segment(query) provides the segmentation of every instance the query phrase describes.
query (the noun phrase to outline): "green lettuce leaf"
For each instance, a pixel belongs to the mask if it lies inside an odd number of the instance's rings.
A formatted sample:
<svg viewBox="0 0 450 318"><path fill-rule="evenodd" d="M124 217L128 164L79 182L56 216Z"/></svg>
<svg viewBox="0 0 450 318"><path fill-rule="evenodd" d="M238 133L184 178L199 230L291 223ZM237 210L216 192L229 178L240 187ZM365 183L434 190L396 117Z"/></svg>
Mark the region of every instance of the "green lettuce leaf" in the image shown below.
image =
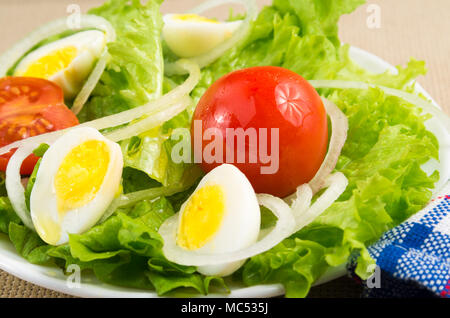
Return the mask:
<svg viewBox="0 0 450 318"><path fill-rule="evenodd" d="M219 277L208 276L204 276L194 272L195 273L172 273L168 274L165 268L160 270L153 270L148 272L147 276L157 291L158 295L163 295L172 292L171 296L184 297L193 296L184 291L180 291L179 288L193 288L198 293L205 295L211 292L212 288L220 289L220 292L230 292L223 279Z"/></svg>
<svg viewBox="0 0 450 318"><path fill-rule="evenodd" d="M6 179L6 175L5 172L1 171L0 174L0 197L5 196L7 196L7 192L5 183Z"/></svg>
<svg viewBox="0 0 450 318"><path fill-rule="evenodd" d="M177 118L173 119L161 127L155 128L147 132L124 141L121 144L122 152L124 156L124 166L132 168L144 172L152 179L165 186L170 186L177 182L182 178L186 164L173 162L171 155L172 147L174 143L170 138L172 129L169 124L173 122L181 126L173 128L185 128L189 127L189 119L187 113L184 112L176 117L183 117L175 121ZM182 124L178 123L182 120Z"/></svg>
<svg viewBox="0 0 450 318"><path fill-rule="evenodd" d="M12 221L13 222L17 224L21 224L21 220L15 212L8 198L9 197L0 197L0 232L3 233L8 234L9 232L9 225Z"/></svg>
<svg viewBox="0 0 450 318"><path fill-rule="evenodd" d="M52 259L46 254L52 247L43 242L35 232L24 226L12 207L8 197L0 197L0 232L7 234L10 240L19 254L33 264L48 264Z"/></svg>
<svg viewBox="0 0 450 318"><path fill-rule="evenodd" d="M175 145L182 141L173 135L174 130L184 129L182 137L190 149L190 117L187 111L184 111L159 127L153 129L140 135L121 142L121 146L124 159L125 170L124 179L124 190L127 192L141 190L146 188L159 186L170 187L176 185L185 188L192 186L201 174L199 168L194 164L187 162L174 162L172 154Z"/></svg>
<svg viewBox="0 0 450 318"><path fill-rule="evenodd" d="M106 116L139 106L161 96L163 79L163 62L160 36L162 25L162 20L159 8L161 0L150 0L143 4L138 0L109 0L100 7L90 10L89 13L101 16L108 20L115 29L117 37L115 41L108 44L110 59L101 78L79 116L80 121L86 121Z"/></svg>
<svg viewBox="0 0 450 318"><path fill-rule="evenodd" d="M244 283L248 285L279 283L284 285L286 292L286 297L306 297L312 283L321 275L325 272L327 265L324 256L326 248L316 242L303 240L295 238L285 240L269 251L251 258L245 265L242 272L242 276Z"/></svg>
<svg viewBox="0 0 450 318"><path fill-rule="evenodd" d="M37 233L31 230L25 226L14 222L10 222L8 230L9 237L14 246L19 254L26 259L31 263L36 264L47 264L51 262L51 257L46 253L53 247L48 245L39 237Z"/></svg>

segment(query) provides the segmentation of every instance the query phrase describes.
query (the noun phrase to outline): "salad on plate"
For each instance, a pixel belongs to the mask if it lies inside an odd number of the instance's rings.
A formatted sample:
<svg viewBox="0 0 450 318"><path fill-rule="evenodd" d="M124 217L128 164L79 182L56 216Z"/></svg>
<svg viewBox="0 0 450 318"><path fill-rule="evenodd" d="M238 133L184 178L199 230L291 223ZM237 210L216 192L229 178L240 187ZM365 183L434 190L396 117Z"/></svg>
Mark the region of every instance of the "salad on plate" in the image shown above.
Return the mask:
<svg viewBox="0 0 450 318"><path fill-rule="evenodd" d="M327 273L355 259L357 273L363 280L371 276L374 263L366 248L384 233L423 208L449 178L448 146L450 119L416 89L415 79L426 72L424 63L413 59L404 67L397 67L395 72L371 73L350 58L350 46L339 41L337 24L340 17L355 10L364 0L278 0L259 10L254 0L209 0L188 12L160 13L161 0L110 0L80 16L77 27L67 22L67 18L53 21L35 30L0 56L0 230L27 262L42 266L58 266L64 271L75 265L84 273L92 273L103 283L153 292L160 296L226 294L245 286L281 284L286 297L303 297ZM225 21L206 16L209 9L229 4L240 4L245 10L244 14L231 13Z"/></svg>

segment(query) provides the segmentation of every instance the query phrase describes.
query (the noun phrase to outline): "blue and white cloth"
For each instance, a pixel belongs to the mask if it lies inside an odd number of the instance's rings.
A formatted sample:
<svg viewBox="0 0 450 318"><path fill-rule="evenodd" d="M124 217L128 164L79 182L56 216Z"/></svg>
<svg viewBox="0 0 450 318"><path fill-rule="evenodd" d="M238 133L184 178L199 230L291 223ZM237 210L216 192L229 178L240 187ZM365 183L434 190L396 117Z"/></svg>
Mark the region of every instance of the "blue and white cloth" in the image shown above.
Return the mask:
<svg viewBox="0 0 450 318"><path fill-rule="evenodd" d="M447 183L442 192L422 210L398 226L388 231L373 245L368 249L370 254L376 261L379 271L380 284L366 284L364 290L363 297L423 297L430 296L450 298L450 183Z"/></svg>

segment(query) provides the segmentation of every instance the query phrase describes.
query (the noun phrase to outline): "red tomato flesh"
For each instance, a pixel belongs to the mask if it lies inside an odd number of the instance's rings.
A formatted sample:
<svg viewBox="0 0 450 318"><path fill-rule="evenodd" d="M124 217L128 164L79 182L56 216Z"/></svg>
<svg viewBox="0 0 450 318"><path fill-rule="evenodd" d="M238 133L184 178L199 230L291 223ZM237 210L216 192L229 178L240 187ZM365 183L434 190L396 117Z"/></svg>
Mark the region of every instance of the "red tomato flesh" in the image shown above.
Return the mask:
<svg viewBox="0 0 450 318"><path fill-rule="evenodd" d="M5 77L0 79L0 147L5 146L15 141L41 134L74 126L80 124L77 118L64 104L63 92L60 87L53 83L44 79L25 77ZM26 175L31 174L37 161L39 158L31 154L23 163L21 169L21 174ZM0 156L0 171L5 171L9 160L15 151L15 148L9 152Z"/></svg>
<svg viewBox="0 0 450 318"><path fill-rule="evenodd" d="M249 68L232 72L216 81L205 93L200 100L194 113L191 132L194 140L202 140L202 147L194 147L194 153L197 158L203 158L205 147L212 141L203 139L205 131L210 128L218 129L223 137L223 156L220 162L207 163L203 160L201 167L206 172L223 163L234 164L246 175L257 193L267 193L282 197L286 196L294 192L299 185L311 180L321 165L326 154L328 139L327 116L321 98L314 88L301 76L284 68L269 66ZM245 131L250 128L260 130L266 127L269 138L267 148L271 157L277 155L279 162L278 170L271 174L261 174L261 167L268 166L267 161L263 162L258 154L258 143L253 144L249 137L244 148L238 148L237 141L233 142L235 158L227 158L226 153L230 140L226 140L228 128L236 129L241 128ZM202 136L195 136L194 125L195 120L201 120ZM279 142L279 154L270 154L271 142ZM279 134L278 140L271 140L270 135L271 128L278 128ZM245 151L245 163L238 163L236 159L239 151ZM249 162L250 154L258 158L256 163Z"/></svg>

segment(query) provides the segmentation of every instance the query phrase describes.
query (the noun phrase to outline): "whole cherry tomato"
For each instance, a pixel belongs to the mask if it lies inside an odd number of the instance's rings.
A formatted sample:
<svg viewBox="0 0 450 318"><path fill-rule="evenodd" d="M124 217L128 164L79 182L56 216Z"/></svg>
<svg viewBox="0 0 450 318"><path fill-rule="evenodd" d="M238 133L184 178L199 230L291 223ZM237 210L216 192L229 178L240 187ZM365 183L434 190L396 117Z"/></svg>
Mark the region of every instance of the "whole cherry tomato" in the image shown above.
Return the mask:
<svg viewBox="0 0 450 318"><path fill-rule="evenodd" d="M227 74L218 80L204 93L195 110L191 129L195 157L203 159L201 165L205 173L223 163L235 164L247 177L257 193L267 193L282 197L286 196L294 192L297 186L311 180L321 165L327 152L328 137L327 116L321 98L314 88L301 76L285 68L268 66L243 69ZM202 157L212 148L211 143L223 145L223 149L216 149L210 153L217 159L213 162ZM245 145L239 147L238 136L244 132ZM201 146L195 144L196 140L201 140ZM254 140L255 131L257 136L260 140ZM262 167L266 167L266 172L262 173ZM231 149L233 156L228 153ZM211 135L211 131L217 132Z"/></svg>

